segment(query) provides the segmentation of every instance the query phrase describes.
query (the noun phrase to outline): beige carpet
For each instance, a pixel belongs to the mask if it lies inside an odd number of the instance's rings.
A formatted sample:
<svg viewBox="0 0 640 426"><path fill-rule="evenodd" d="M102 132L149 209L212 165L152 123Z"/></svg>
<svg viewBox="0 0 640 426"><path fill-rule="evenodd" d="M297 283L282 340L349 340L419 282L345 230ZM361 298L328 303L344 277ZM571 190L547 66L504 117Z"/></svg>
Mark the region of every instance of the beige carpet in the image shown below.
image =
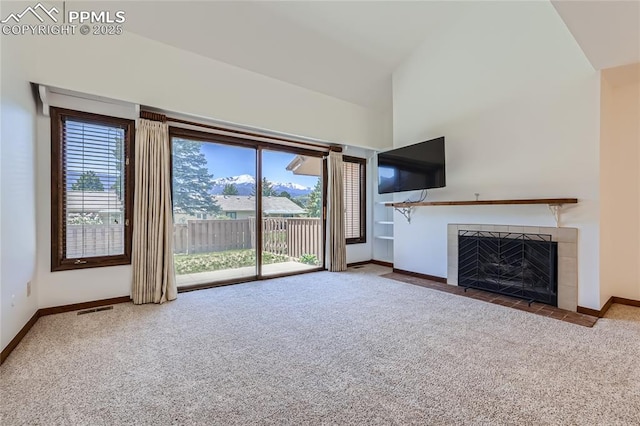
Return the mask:
<svg viewBox="0 0 640 426"><path fill-rule="evenodd" d="M640 309L614 305L606 318L589 328L379 277L388 270L373 265L343 273L323 272L181 294L178 300L163 306L116 305L114 310L78 316L70 313L42 318L0 369L2 425L291 424L398 424L640 425Z"/></svg>

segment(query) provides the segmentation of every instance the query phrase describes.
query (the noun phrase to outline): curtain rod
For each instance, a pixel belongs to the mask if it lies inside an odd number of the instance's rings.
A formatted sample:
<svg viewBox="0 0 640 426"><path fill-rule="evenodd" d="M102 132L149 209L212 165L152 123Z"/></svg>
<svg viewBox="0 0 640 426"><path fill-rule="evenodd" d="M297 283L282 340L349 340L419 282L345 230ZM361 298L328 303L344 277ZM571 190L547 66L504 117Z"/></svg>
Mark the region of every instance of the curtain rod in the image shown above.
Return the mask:
<svg viewBox="0 0 640 426"><path fill-rule="evenodd" d="M265 134L218 126L171 117L164 114L144 110L140 110L140 118L151 120L153 121L168 122L193 126L229 133L234 133L240 135L264 139L268 139L281 142L294 143L294 144L317 148L323 148L331 151L342 152L342 147L338 146L317 144Z"/></svg>

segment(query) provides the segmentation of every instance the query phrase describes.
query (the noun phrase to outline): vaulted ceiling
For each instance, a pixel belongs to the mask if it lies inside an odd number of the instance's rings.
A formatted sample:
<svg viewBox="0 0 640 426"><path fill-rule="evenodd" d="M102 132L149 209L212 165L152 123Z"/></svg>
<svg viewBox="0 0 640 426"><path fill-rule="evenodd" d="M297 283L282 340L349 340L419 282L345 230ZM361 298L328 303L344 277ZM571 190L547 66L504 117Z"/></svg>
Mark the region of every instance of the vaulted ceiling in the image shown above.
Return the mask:
<svg viewBox="0 0 640 426"><path fill-rule="evenodd" d="M123 4L122 8L127 12L126 30L186 50L357 104L374 108L389 108L391 101L391 75L396 66L424 40L454 19L463 9L459 3L432 2L241 2L155 2L151 7L149 2L135 2Z"/></svg>
<svg viewBox="0 0 640 426"><path fill-rule="evenodd" d="M553 0L552 3L595 69L603 69L640 62L640 1L636 0L618 1L564 1Z"/></svg>
<svg viewBox="0 0 640 426"><path fill-rule="evenodd" d="M127 12L126 30L160 42L369 108L388 109L391 105L391 77L395 68L425 40L434 39L451 27L465 14L473 13L474 7L482 7L482 2L440 1L302 1L298 2L262 1L203 2L181 1L162 2L126 2L120 7ZM595 68L599 69L640 61L640 16L637 1L554 1L552 3Z"/></svg>

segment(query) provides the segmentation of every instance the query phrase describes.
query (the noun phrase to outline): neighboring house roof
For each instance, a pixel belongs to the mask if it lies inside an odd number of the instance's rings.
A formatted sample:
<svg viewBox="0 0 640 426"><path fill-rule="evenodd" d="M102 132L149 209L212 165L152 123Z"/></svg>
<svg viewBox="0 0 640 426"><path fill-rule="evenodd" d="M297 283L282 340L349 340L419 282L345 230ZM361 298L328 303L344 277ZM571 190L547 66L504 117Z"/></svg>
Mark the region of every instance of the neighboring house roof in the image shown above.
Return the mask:
<svg viewBox="0 0 640 426"><path fill-rule="evenodd" d="M296 175L321 176L322 172L322 158L318 157L313 157L302 155L298 155L286 166L286 170L292 172Z"/></svg>
<svg viewBox="0 0 640 426"><path fill-rule="evenodd" d="M303 214L307 211L286 197L278 197L268 196L262 198L262 202L263 212L267 214ZM213 197L223 212L255 211L256 207L255 197L249 196L234 195L230 196L218 195Z"/></svg>
<svg viewBox="0 0 640 426"><path fill-rule="evenodd" d="M75 191L71 190L66 192L67 198L67 202L66 209L68 213L78 213L82 212L101 213L105 213L122 212L122 203L118 198L117 194L112 191L108 192L102 191Z"/></svg>

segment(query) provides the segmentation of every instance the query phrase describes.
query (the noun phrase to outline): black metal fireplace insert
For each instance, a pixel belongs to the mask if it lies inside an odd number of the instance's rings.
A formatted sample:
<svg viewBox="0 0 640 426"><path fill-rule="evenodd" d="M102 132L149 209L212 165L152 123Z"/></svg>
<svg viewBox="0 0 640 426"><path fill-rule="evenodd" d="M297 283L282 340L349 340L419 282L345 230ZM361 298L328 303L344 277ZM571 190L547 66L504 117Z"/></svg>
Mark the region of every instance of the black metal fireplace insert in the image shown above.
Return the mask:
<svg viewBox="0 0 640 426"><path fill-rule="evenodd" d="M557 307L557 242L553 242L550 234L511 233L484 231L462 231L458 232L458 285L467 288L475 288L548 304Z"/></svg>

